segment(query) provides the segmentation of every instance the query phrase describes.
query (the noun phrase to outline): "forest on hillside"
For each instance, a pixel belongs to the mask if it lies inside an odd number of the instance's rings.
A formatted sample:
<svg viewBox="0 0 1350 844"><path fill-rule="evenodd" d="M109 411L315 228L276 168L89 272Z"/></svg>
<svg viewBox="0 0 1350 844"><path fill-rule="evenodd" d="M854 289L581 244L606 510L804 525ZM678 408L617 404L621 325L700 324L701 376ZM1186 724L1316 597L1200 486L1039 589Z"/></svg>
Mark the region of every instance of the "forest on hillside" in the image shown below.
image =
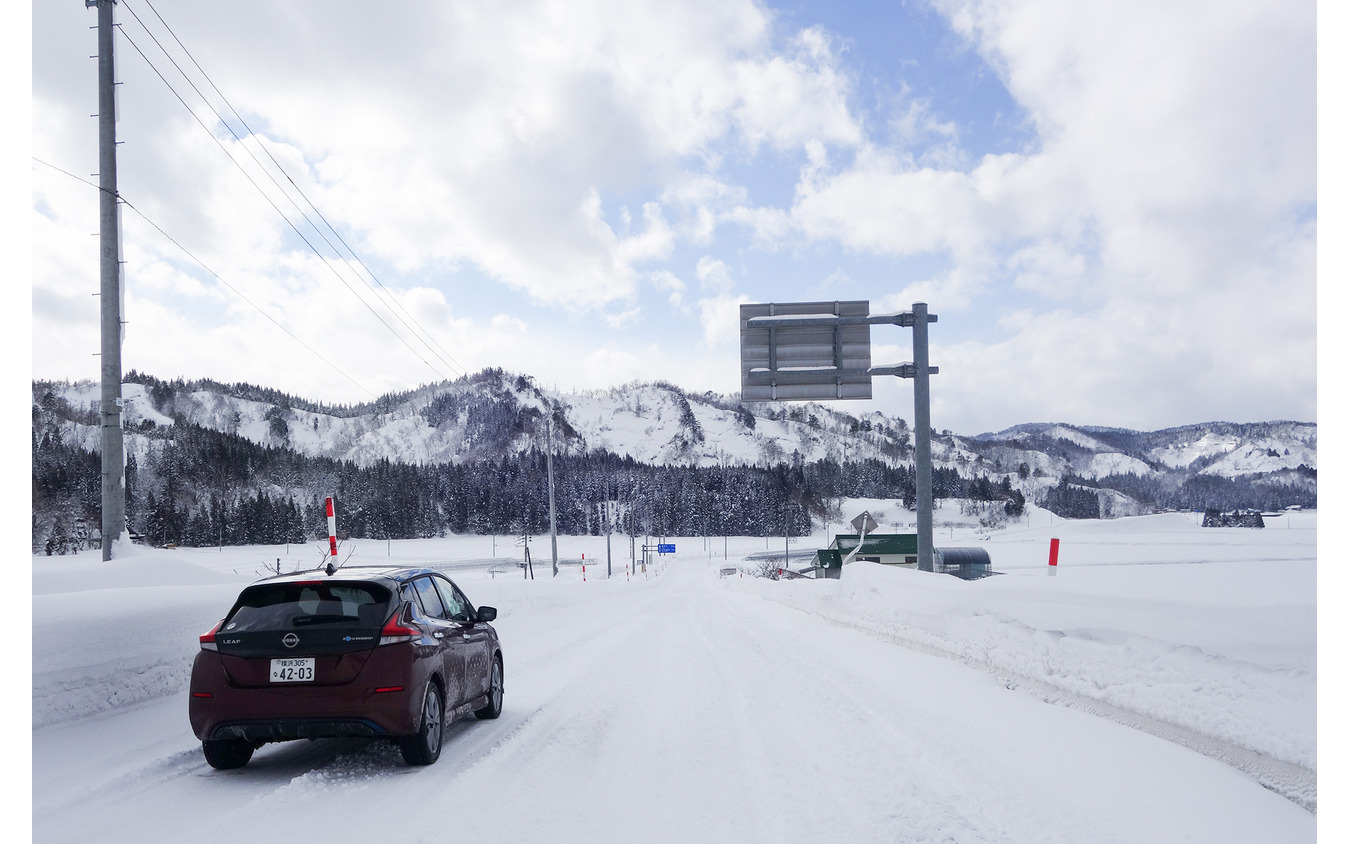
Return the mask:
<svg viewBox="0 0 1350 844"><path fill-rule="evenodd" d="M182 424L151 444L143 465L131 451L126 470L127 527L150 544L198 546L302 542L327 536L323 498L334 496L343 537L403 539L461 533L502 534L548 532L547 456L536 450L509 458L462 464L413 465L383 461L363 467L347 461L307 457L287 448L261 446L236 435ZM771 467L729 466L709 468L649 465L603 452L584 456L556 456L553 461L558 531L567 534L603 534L608 510L611 530L638 535L801 535L809 532L811 519L838 518L839 499L853 497L897 499L913 507L913 469L872 460L841 465L830 461ZM90 543L99 521L99 454L63 441L58 426L33 435L33 551L64 553ZM954 470L938 467L934 474L934 497L999 501L1012 516L1020 513L1025 499L1008 482L963 478Z"/></svg>
<svg viewBox="0 0 1350 844"><path fill-rule="evenodd" d="M127 429L126 510L128 531L153 545L207 546L306 542L327 536L324 497L336 498L341 536L400 539L470 533L503 535L548 532L547 456L536 448L517 453L506 448L524 428L543 425L540 409L520 406L506 387L529 388L529 381L491 369L469 380L488 389L481 394L437 396L419 411L431 426L463 413L466 436L492 457L416 465L384 459L364 465L329 457L307 456L290 447L284 409L302 405L298 398L248 385L232 385L230 394L275 403L267 413L274 445L261 445L232 431L198 426L175 408L185 390L215 386L213 382L163 382L133 373L127 378L145 385L151 402L172 424L144 420ZM830 420L855 435L874 437L884 459L804 461L800 454L782 455L777 465L657 465L606 452L573 451L553 457L557 527L564 534L624 533L661 536L804 535L813 521L838 520L843 498L889 498L913 510L915 491L904 427L874 431L869 421ZM1004 465L1029 452L1000 443L980 444L989 454L933 469L934 499L962 499L989 529L1023 513L1027 491L1038 490L1034 503L1068 519L1118 516L1120 501L1139 510L1276 510L1293 505L1316 507L1316 469L1301 465L1279 477L1227 477L1184 470L1140 475L1046 477L1026 463ZM76 433L98 423L92 409L74 407L47 385L35 383L32 435L32 552L61 554L96 544L100 515L100 459ZM684 435L693 442L703 436L687 399L673 384L657 385L680 399ZM553 428L564 445L578 437L555 406ZM741 405L728 405L751 431L756 419ZM343 414L370 410L364 407L336 409ZM396 406L396 397L376 403L385 408ZM1054 440L1055 449L1074 448Z"/></svg>

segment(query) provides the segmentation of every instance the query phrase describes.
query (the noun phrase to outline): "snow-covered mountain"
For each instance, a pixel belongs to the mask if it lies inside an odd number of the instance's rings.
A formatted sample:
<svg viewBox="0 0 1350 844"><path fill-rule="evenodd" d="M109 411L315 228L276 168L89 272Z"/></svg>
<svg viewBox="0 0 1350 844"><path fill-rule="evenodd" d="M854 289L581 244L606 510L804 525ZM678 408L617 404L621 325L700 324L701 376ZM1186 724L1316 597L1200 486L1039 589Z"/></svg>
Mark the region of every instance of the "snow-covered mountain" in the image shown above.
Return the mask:
<svg viewBox="0 0 1350 844"><path fill-rule="evenodd" d="M123 387L127 451L142 466L161 465L163 453L181 429L201 429L235 435L260 446L356 465L468 466L551 450L574 457L607 454L655 467L756 467L866 464L902 467L912 462L912 434L905 420L878 413L852 414L845 405L746 403L726 395L688 393L669 383L633 383L601 391L569 392L547 389L528 376L493 369L351 407L326 406L258 386L209 382L169 382L131 373ZM1103 427L1034 423L969 437L946 431L933 434L934 467L950 480L944 495L959 496L970 491L949 479L981 480L984 497L1003 500L1017 494L1065 513L1082 509L1091 515L1122 516L1169 508L1306 506L1316 502L1316 424L1279 421L1241 424L1215 422L1149 432ZM34 449L53 436L66 446L98 451L97 385L91 383L33 382Z"/></svg>
<svg viewBox="0 0 1350 844"><path fill-rule="evenodd" d="M328 457L367 466L383 460L413 464L470 462L546 448L550 416L555 453L608 452L653 465L770 465L827 459L908 462L913 440L906 420L879 413L856 414L821 404L746 403L725 395L687 393L668 383L632 383L607 390L572 393L546 389L527 376L489 370L354 407L327 407L257 387L206 382L160 382L146 377L123 385L125 425L132 438L178 422L238 435L264 446L285 446L309 457ZM1316 469L1317 424L1278 421L1242 424L1214 422L1148 432L1034 422L974 436L934 432L934 458L939 465L973 468L988 476L1013 473L1058 479L1066 474L1093 480L1117 474L1143 476L1171 470L1230 478L1293 476ZM73 420L66 438L96 446L98 386L91 382L33 382L34 412L61 406Z"/></svg>
<svg viewBox="0 0 1350 844"><path fill-rule="evenodd" d="M1078 427L1060 424L1022 424L997 433L980 434L972 440L983 452L998 451L997 446L1049 459L1042 471L1069 472L1092 479L1115 474L1143 474L1175 468L1193 473L1232 478L1297 472L1300 467L1316 470L1317 425L1313 423L1280 421L1240 424L1216 422L1145 432L1114 428Z"/></svg>
<svg viewBox="0 0 1350 844"><path fill-rule="evenodd" d="M555 453L579 454L608 452L652 465L773 465L785 462L875 458L894 461L908 454L910 435L906 422L877 413L857 416L819 405L749 405L727 396L688 394L666 383L635 383L602 391L567 393L541 388L531 377L489 369L471 376L382 399L367 406L331 408L246 385L227 386L208 382L129 382L123 385L125 424L131 440L177 422L239 435L263 446L285 446L308 456L348 460L363 466L386 460L413 464L470 462L546 448L551 417ZM70 384L34 382L34 409L63 408L77 420L63 436L96 447L98 386L89 382Z"/></svg>

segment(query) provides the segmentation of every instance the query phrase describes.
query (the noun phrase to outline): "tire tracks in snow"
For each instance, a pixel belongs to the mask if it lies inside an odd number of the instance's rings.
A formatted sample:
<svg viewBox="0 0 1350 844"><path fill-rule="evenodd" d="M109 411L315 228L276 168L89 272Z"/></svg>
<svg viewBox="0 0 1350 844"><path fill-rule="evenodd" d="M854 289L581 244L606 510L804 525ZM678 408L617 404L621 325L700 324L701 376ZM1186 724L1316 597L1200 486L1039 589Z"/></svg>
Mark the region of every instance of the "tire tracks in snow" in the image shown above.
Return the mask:
<svg viewBox="0 0 1350 844"><path fill-rule="evenodd" d="M1053 685L964 654L946 650L928 643L871 627L850 622L832 616L818 615L825 621L910 650L959 662L995 677L1009 689L1025 693L1052 704L1063 706L1106 719L1179 745L1229 766L1253 779L1264 787L1314 814L1317 810L1317 775L1315 770L1281 760L1219 738ZM780 604L804 612L808 611L775 601Z"/></svg>
<svg viewBox="0 0 1350 844"><path fill-rule="evenodd" d="M1061 689L1050 684L991 667L984 667L1010 689L1030 694L1049 703L1064 706L1112 721L1182 746L1227 765L1250 777L1269 790L1315 814L1317 810L1317 777L1315 771L1183 727L1146 716L1132 710Z"/></svg>
<svg viewBox="0 0 1350 844"><path fill-rule="evenodd" d="M772 634L773 624L750 625L722 594L719 611L741 640L751 645L755 682L762 696L765 688L794 689L798 698L809 697L818 703L814 707L784 700L778 718L794 717L806 722L797 729L785 729L781 723L749 724L751 731L781 754L806 753L823 743L831 743L842 757L847 758L846 748L853 747L858 758L872 761L851 780L836 780L843 770L835 760L825 771L825 779L808 777L809 799L835 813L809 837L818 840L902 840L910 842L949 841L1010 841L1018 838L980 808L983 801L951 772L933 764L934 755L920 743L909 724L897 724L893 698L815 656L809 656L784 645L783 637ZM719 650L713 650L731 688L740 690L748 684ZM873 804L867 812L856 811L853 805L860 800ZM891 769L874 767L881 758L895 760ZM856 826L870 819L884 828ZM746 650L741 651L738 666L744 671ZM772 759L758 766L758 770L773 769ZM803 746L797 736L812 736L811 743ZM875 752L877 743L887 747L886 753ZM796 742L788 752L782 749L788 741ZM883 789L875 790L877 783L887 783ZM832 733L830 742L820 737Z"/></svg>

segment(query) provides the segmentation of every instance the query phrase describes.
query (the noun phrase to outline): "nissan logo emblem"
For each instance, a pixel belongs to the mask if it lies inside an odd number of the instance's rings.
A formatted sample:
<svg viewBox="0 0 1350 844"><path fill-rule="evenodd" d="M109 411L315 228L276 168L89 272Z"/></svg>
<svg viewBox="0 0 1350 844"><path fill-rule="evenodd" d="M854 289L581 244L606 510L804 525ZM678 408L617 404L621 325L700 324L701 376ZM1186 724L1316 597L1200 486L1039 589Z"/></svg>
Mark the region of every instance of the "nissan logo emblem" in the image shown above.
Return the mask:
<svg viewBox="0 0 1350 844"><path fill-rule="evenodd" d="M298 644L299 640L298 636L294 633L286 633L281 642L288 648L293 648Z"/></svg>

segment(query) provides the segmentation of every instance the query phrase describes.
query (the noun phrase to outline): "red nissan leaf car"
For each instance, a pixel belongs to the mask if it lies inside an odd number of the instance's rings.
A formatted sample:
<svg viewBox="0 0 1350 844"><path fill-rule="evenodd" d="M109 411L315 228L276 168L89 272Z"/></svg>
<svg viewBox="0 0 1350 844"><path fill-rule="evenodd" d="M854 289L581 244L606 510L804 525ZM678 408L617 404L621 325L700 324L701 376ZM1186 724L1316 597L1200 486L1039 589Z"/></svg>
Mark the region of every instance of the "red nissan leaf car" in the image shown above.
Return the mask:
<svg viewBox="0 0 1350 844"><path fill-rule="evenodd" d="M242 767L263 743L308 738L365 736L386 737L397 743L408 765L430 765L439 758L444 727L460 717L497 718L502 710L504 679L501 647L494 627L495 607L474 607L453 582L435 569L353 565L326 575L321 571L269 577L246 587L223 619L201 638L190 683L189 720L209 765L221 769Z"/></svg>

